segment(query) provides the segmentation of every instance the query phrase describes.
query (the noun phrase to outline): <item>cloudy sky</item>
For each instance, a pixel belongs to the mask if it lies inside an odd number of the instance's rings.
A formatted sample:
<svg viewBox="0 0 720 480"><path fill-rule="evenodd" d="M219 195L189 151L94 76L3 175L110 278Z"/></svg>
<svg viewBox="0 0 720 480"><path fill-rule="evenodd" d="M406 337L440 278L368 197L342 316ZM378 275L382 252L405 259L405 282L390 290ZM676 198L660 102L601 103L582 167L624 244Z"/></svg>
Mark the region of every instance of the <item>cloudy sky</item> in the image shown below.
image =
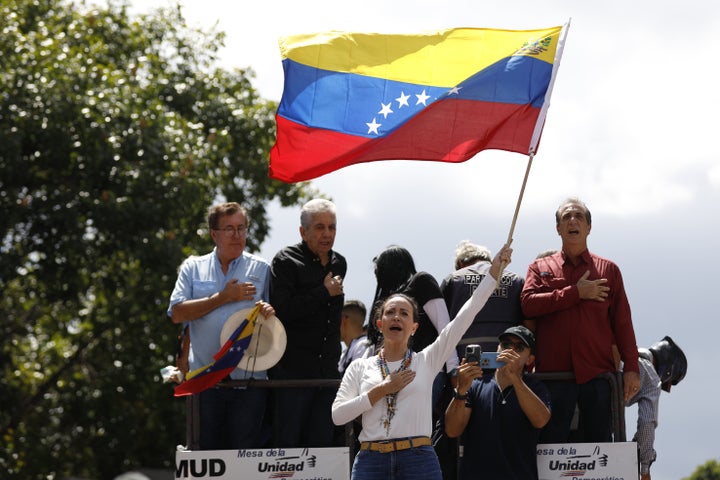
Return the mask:
<svg viewBox="0 0 720 480"><path fill-rule="evenodd" d="M183 12L191 26L216 27L228 35L222 61L226 67L251 67L256 73L254 84L265 98L280 101L283 77L277 41L279 36L328 30L403 33L458 27L534 29L572 22L542 139L534 160L513 237L514 259L509 268L522 274L538 252L561 244L554 227L554 210L565 197L577 195L587 203L593 214L590 250L617 262L622 270L631 306L639 346L648 346L668 334L687 352L690 373L670 394L662 393L653 480L676 480L691 474L696 466L720 455L717 445L720 418L716 406L720 388L714 366L720 326L711 299L718 294L706 277L720 266L717 244L720 183L717 58L720 50L720 3L710 0L581 2L569 0L487 2L475 0L411 0L347 2L339 0L274 0L243 2L235 0L183 0ZM412 253L418 267L441 279L451 271L454 248L466 238L496 251L507 239L528 158L519 154L485 151L464 164L394 161L351 166L313 181L315 187L332 197L339 209L336 249L349 259L345 295L371 303L375 286L371 259L387 245L400 244ZM298 240L299 209L272 208L272 233L259 253L270 260L279 248ZM168 4L167 0L135 0L139 11ZM634 411L627 410L629 437L634 431Z"/></svg>

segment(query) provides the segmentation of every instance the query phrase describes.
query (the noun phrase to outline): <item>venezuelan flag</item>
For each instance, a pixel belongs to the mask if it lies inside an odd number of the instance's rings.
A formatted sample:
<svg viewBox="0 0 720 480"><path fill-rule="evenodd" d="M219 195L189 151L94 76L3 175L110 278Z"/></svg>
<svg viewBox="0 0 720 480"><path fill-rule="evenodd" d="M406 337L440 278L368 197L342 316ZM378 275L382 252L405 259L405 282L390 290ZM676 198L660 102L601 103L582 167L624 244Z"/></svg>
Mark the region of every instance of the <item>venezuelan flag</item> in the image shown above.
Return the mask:
<svg viewBox="0 0 720 480"><path fill-rule="evenodd" d="M254 322L259 312L259 307L255 307L248 315L246 319L233 331L219 351L213 357L213 363L189 372L184 382L175 387L174 396L184 396L199 393L213 386L230 374L238 365L250 344L254 329Z"/></svg>
<svg viewBox="0 0 720 480"><path fill-rule="evenodd" d="M283 37L280 42L285 78L283 96L276 116L277 138L270 155L269 176L287 182L309 180L349 165L379 160L400 159L463 162L485 149L498 149L527 154L535 152L544 121L553 81L559 64L566 28L559 26L545 29L520 31L467 28L452 29L419 35L368 34L333 32Z"/></svg>

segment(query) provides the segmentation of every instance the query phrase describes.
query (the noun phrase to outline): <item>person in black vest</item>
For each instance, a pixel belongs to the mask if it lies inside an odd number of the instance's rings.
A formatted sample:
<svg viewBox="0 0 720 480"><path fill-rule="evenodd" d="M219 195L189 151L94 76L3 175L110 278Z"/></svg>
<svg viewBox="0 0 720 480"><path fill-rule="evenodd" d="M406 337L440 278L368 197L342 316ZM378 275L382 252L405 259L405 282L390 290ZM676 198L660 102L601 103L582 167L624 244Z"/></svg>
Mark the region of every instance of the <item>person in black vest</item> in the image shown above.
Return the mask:
<svg viewBox="0 0 720 480"><path fill-rule="evenodd" d="M508 328L512 326L522 325L525 319L521 307L520 295L524 284L523 277L507 269L503 273L498 286L486 305L476 316L472 324L457 347L458 356L462 357L468 344L479 344L484 351L495 351L498 344L498 336ZM460 308L470 296L487 272L491 265L491 252L483 246L464 241L457 247L455 259L455 271L443 280L441 288L450 316L455 316Z"/></svg>

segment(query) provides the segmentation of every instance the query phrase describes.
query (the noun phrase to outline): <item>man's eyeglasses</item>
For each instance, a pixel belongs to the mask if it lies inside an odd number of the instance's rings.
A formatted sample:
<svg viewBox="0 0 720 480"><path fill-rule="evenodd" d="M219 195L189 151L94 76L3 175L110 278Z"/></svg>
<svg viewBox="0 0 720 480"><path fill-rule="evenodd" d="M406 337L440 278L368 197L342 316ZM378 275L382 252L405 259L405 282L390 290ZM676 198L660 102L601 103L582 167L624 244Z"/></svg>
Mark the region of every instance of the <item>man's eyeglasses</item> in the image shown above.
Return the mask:
<svg viewBox="0 0 720 480"><path fill-rule="evenodd" d="M235 234L239 237L245 237L247 233L247 226L240 226L236 228L231 226L227 226L221 229L213 229L223 233L225 237L230 238Z"/></svg>
<svg viewBox="0 0 720 480"><path fill-rule="evenodd" d="M503 350L512 348L514 350L519 353L523 352L527 347L528 346L521 342L513 342L508 340L500 341L500 345Z"/></svg>

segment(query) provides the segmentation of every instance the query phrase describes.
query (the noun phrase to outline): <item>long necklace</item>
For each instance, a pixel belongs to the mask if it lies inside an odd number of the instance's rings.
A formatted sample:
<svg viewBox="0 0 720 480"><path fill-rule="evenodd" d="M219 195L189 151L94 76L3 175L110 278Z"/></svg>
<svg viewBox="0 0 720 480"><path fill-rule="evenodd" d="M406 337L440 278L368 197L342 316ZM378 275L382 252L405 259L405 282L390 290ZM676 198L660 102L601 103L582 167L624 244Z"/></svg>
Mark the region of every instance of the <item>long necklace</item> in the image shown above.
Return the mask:
<svg viewBox="0 0 720 480"><path fill-rule="evenodd" d="M512 384L505 388L506 393L503 392L505 391L501 388L500 383L498 380L497 372L496 370L494 377L495 383L498 389L499 394L500 396L501 404L504 405L507 403L507 399L508 397L512 392L513 391Z"/></svg>
<svg viewBox="0 0 720 480"><path fill-rule="evenodd" d="M501 404L505 405L507 403L506 401L508 397L512 392L512 385L506 387L507 393L505 394L503 390L500 386L499 383L496 382L497 387L500 395L501 401L502 399Z"/></svg>
<svg viewBox="0 0 720 480"><path fill-rule="evenodd" d="M382 423L386 430L386 434L389 435L390 431L391 421L395 414L396 410L397 393L395 393L386 395L386 414L382 419ZM378 355L377 361L383 378L384 380L390 373L388 365L384 355L384 349L381 349ZM410 364L412 351L407 349L401 365L397 371L399 372L408 368Z"/></svg>

